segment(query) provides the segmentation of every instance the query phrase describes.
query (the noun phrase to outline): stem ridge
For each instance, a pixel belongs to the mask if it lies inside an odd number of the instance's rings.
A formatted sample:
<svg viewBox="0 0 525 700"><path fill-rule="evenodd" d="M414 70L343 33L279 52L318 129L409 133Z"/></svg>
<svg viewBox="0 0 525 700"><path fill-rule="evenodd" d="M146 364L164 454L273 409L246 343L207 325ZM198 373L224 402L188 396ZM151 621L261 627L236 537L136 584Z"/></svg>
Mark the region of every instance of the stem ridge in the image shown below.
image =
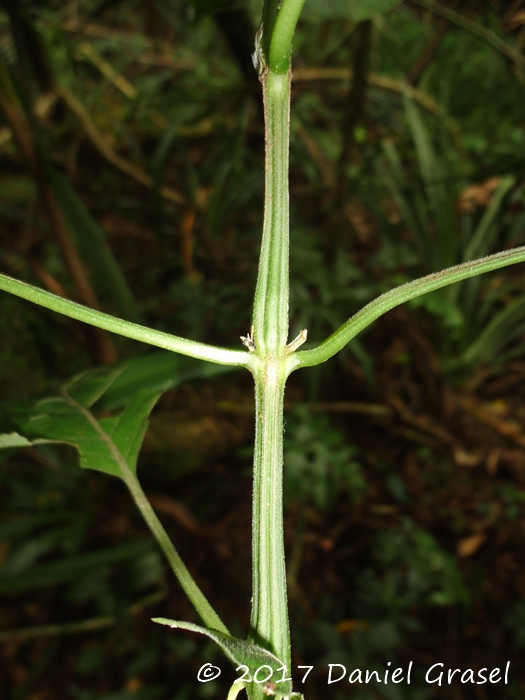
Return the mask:
<svg viewBox="0 0 525 700"><path fill-rule="evenodd" d="M289 292L289 208L288 173L291 73L276 75L267 69L261 75L264 102L266 158L265 167L265 204L262 242L253 312L254 341L259 355L263 357L284 355L288 334Z"/></svg>

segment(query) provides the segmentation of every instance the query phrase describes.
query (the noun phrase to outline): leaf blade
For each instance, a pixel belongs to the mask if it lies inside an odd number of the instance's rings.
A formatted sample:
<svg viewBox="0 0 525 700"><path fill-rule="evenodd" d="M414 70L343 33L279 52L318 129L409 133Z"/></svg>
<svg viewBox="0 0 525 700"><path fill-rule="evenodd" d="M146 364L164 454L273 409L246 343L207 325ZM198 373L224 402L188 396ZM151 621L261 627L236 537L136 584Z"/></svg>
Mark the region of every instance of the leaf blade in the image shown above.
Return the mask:
<svg viewBox="0 0 525 700"><path fill-rule="evenodd" d="M64 391L76 401L86 408L91 408L109 389L124 369L124 366L107 368L105 367L87 371L77 375L64 385Z"/></svg>
<svg viewBox="0 0 525 700"><path fill-rule="evenodd" d="M149 422L149 415L163 392L155 389L143 389L135 395L123 413L111 436L116 447L125 460L132 473L136 474L136 467L138 456Z"/></svg>

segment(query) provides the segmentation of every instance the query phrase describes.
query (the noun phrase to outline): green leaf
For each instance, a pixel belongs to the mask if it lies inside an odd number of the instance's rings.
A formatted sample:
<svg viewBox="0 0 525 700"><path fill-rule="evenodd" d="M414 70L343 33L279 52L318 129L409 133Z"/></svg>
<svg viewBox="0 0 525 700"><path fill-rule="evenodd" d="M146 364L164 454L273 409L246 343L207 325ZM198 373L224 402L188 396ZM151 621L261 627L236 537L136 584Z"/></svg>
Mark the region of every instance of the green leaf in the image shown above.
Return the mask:
<svg viewBox="0 0 525 700"><path fill-rule="evenodd" d="M0 434L0 449L8 449L22 447L26 447L31 446L31 442L22 436L17 433L13 432L8 434Z"/></svg>
<svg viewBox="0 0 525 700"><path fill-rule="evenodd" d="M447 181L451 177L442 170L446 160L438 157L432 143L430 136L419 111L414 102L409 96L405 94L404 103L408 121L416 151L419 169L425 188L426 200L422 208L423 215L419 217L423 222L428 215L426 211L431 212L436 228L436 238L434 245L430 235L428 221L421 227L420 235L427 239L426 246L430 251L429 266L434 270L450 266L458 261L458 249L459 237L457 233L455 193L451 189Z"/></svg>
<svg viewBox="0 0 525 700"><path fill-rule="evenodd" d="M122 478L121 470L109 437L90 412L66 394L62 396L53 396L20 405L8 413L20 432L35 444L43 442L57 442L72 445L78 450L81 468L95 469Z"/></svg>
<svg viewBox="0 0 525 700"><path fill-rule="evenodd" d="M156 389L143 389L136 394L121 416L112 434L113 442L133 473L136 473L136 465L139 452L149 423L148 418L153 408L163 392Z"/></svg>
<svg viewBox="0 0 525 700"><path fill-rule="evenodd" d="M115 476L121 476L121 471L111 446L119 451L131 470L135 473L138 454L148 425L148 416L162 393L191 379L210 376L230 370L230 368L176 355L166 351L131 359L116 367L90 370L76 376L64 386L62 395L17 404L4 408L3 413L19 432L0 434L0 450L13 449L47 441L65 442L76 447L80 455L80 463L83 468L96 469ZM107 416L96 420L92 414L86 411L96 405L97 411L126 407L120 416Z"/></svg>
<svg viewBox="0 0 525 700"><path fill-rule="evenodd" d="M419 192L415 192L409 188L403 170L400 156L393 142L386 139L383 143L383 147L387 161L390 167L383 169L382 173L385 183L389 189L399 209L405 223L413 235L421 256L428 267L432 268L435 261L435 256L433 252L432 241L428 236L429 224L427 206L418 206Z"/></svg>
<svg viewBox="0 0 525 700"><path fill-rule="evenodd" d="M131 400L120 416L102 416L99 421L88 408L77 401L72 394L88 405L96 400L118 375L120 368L84 374L70 382L63 394L4 408L1 418L15 425L17 429L16 438L2 436L8 445L14 441L23 444L22 437L34 444L46 442L58 442L72 445L79 451L81 467L102 471L123 479L143 516L165 554L172 569L185 592L203 621L211 628L228 634L228 630L204 596L186 568L141 488L135 474L137 457L147 427L149 414L164 388L141 389Z"/></svg>
<svg viewBox="0 0 525 700"><path fill-rule="evenodd" d="M233 367L212 364L188 357L178 355L169 351L160 351L127 360L123 363L120 373L97 403L97 408L106 409L113 409L127 404L139 390L146 388L166 391L192 379L205 378L231 371Z"/></svg>
<svg viewBox="0 0 525 700"><path fill-rule="evenodd" d="M468 365L476 363L484 363L495 362L498 354L502 352L504 346L521 332L525 315L525 296L520 296L497 313L485 327L480 334L464 353L461 360Z"/></svg>
<svg viewBox="0 0 525 700"><path fill-rule="evenodd" d="M96 568L132 559L138 559L146 552L152 551L152 541L147 541L127 543L111 548L67 558L61 561L39 565L15 574L0 576L0 594L11 593L17 593L24 590L32 590L44 587L57 585L76 580L91 572Z"/></svg>
<svg viewBox="0 0 525 700"><path fill-rule="evenodd" d="M138 454L148 425L148 416L165 388L142 389L136 393L120 416L104 417L99 422L88 409L104 394L122 371L121 367L110 369L104 368L83 373L68 383L61 395L48 397L34 401L28 401L8 408L4 412L9 421L14 424L19 432L0 436L0 449L31 445L46 442L60 442L72 445L79 451L80 467L101 471L122 478L122 459L135 474Z"/></svg>
<svg viewBox="0 0 525 700"><path fill-rule="evenodd" d="M105 233L97 221L93 218L67 180L56 168L48 165L47 172L49 181L61 209L66 217L71 231L85 259L93 266L99 286L106 291L116 303L120 314L125 318L136 323L140 322L140 314L138 310L132 293L117 262L107 242Z"/></svg>
<svg viewBox="0 0 525 700"><path fill-rule="evenodd" d="M25 438L17 433L13 432L11 433L0 434L0 464L10 457L12 453L16 452L18 448L31 446L31 443Z"/></svg>
<svg viewBox="0 0 525 700"><path fill-rule="evenodd" d="M35 531L44 526L71 519L78 513L66 510L38 513L37 514L8 521L0 525L0 541L16 538L28 538Z"/></svg>
<svg viewBox="0 0 525 700"><path fill-rule="evenodd" d="M469 260L487 254L491 246L498 231L497 227L493 226L496 218L501 211L506 196L516 182L514 176L507 176L502 178L498 187L492 196L490 201L478 225L469 242L464 254L464 260Z"/></svg>
<svg viewBox="0 0 525 700"><path fill-rule="evenodd" d="M302 18L309 21L316 22L320 22L331 19L337 19L342 18L349 19L355 22L360 22L371 19L378 14L382 14L394 8L401 3L400 0L306 0L303 11Z"/></svg>
<svg viewBox="0 0 525 700"><path fill-rule="evenodd" d="M176 621L164 618L154 618L153 622L175 628L183 629L205 635L217 643L231 662L237 667L243 665L249 668L250 679L261 666L269 666L273 671L272 680L275 684L282 676L283 662L269 651L254 643L224 634L213 629L207 629L191 623ZM277 685L274 697L288 696L292 694L291 680Z"/></svg>
<svg viewBox="0 0 525 700"><path fill-rule="evenodd" d="M74 377L63 387L65 392L72 398L84 407L89 409L102 396L106 393L124 369L124 365L116 368L101 368L84 372Z"/></svg>

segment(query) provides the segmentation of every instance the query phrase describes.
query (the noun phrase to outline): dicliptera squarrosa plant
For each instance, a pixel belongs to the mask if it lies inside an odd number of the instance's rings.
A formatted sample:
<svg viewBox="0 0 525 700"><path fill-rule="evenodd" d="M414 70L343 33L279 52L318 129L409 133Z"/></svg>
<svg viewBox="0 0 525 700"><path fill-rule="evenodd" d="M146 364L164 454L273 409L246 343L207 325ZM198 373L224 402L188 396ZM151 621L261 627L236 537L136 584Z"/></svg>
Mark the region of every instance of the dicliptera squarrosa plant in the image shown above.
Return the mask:
<svg viewBox="0 0 525 700"><path fill-rule="evenodd" d="M253 473L252 572L252 598L251 621L247 639L233 638L186 568L142 490L136 475L137 458L152 409L163 391L157 387L138 390L118 416L97 418L91 409L111 386L121 370L105 368L76 377L56 396L36 402L31 409L14 416L17 430L0 435L0 448L9 449L47 442L64 442L77 446L82 467L102 471L122 479L165 555L177 579L201 619L204 626L159 618L155 622L204 634L218 643L234 666L246 669L230 690L228 700L245 691L250 700L261 700L268 696L289 699L304 697L293 689L283 529L283 415L285 383L292 372L326 362L379 317L404 302L471 277L525 261L525 247L516 248L449 268L390 290L364 307L317 347L303 349L308 329L289 339L289 141L293 35L305 0L265 0L253 58L262 85L265 126L265 193L263 230L251 325L235 350L217 347L168 334L82 306L5 275L0 275L0 290L103 330L203 361L247 369L253 375L256 406L256 424ZM367 19L398 4L390 0L360 0L356 20ZM264 666L269 672L257 678L256 671Z"/></svg>

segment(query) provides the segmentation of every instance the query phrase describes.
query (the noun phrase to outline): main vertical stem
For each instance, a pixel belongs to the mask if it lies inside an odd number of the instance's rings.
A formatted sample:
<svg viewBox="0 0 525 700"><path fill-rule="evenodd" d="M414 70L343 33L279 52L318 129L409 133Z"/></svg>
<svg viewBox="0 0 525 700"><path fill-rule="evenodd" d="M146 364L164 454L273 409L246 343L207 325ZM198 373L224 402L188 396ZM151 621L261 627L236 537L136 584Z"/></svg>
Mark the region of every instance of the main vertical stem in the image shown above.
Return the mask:
<svg viewBox="0 0 525 700"><path fill-rule="evenodd" d="M253 536L253 592L251 626L251 637L277 655L286 666L290 667L290 649L283 520L283 409L285 374L283 364L276 360L261 364L260 372L256 377L256 429L254 463Z"/></svg>
<svg viewBox="0 0 525 700"><path fill-rule="evenodd" d="M265 201L263 231L257 283L255 294L253 314L254 338L258 354L263 357L284 355L288 335L289 313L289 198L288 175L290 103L291 73L275 74L266 69L261 76L263 91L265 122Z"/></svg>
<svg viewBox="0 0 525 700"><path fill-rule="evenodd" d="M253 598L250 636L278 656L286 666L290 668L290 647L283 526L283 409L289 317L289 210L288 177L290 90L291 73L276 74L266 69L261 76L264 98L266 155L264 224L258 277L253 310L253 324L255 355L252 369L255 381L256 407L256 432L254 462L253 530ZM252 700L263 696L261 687L254 684L247 689Z"/></svg>

